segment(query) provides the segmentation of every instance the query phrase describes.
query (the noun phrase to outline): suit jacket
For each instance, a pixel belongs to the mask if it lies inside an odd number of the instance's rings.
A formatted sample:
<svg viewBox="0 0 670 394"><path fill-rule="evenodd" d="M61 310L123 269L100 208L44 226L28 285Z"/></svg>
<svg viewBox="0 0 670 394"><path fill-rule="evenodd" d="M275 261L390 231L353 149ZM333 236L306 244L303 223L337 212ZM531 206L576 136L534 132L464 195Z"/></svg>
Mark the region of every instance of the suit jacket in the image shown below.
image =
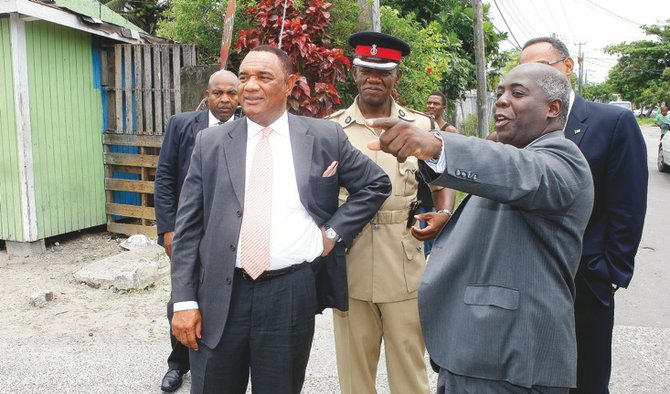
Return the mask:
<svg viewBox="0 0 670 394"><path fill-rule="evenodd" d="M611 302L611 285L628 287L633 274L634 260L641 238L646 210L648 171L646 145L639 127L632 112L616 106L585 101L576 95L565 129L565 136L577 144L589 163L594 183L595 196L593 211L584 236L582 258L578 274L582 276L595 295L604 304Z"/></svg>
<svg viewBox="0 0 670 394"><path fill-rule="evenodd" d="M439 185L471 193L461 204L436 240L419 288L419 311L427 349L436 364L454 373L471 377L506 381L524 387L539 385L559 387L574 387L576 380L576 345L574 319L574 276L578 267L582 238L593 203L593 185L586 161L576 146L564 138L562 132L556 131L541 136L523 149L452 133L442 133L447 170L433 181Z"/></svg>
<svg viewBox="0 0 670 394"><path fill-rule="evenodd" d="M162 246L162 233L174 231L179 195L188 170L196 135L202 130L208 127L209 120L208 115L209 109L204 111L187 112L174 115L169 120L160 153L156 172L154 196L154 200L157 224L157 231L159 235L159 242Z"/></svg>
<svg viewBox="0 0 670 394"><path fill-rule="evenodd" d="M203 319L202 341L212 349L218 344L224 329L229 308L238 240L244 211L245 175L245 160L247 140L246 117L233 122L205 130L197 136L189 170L180 197L172 262L172 298L174 302L194 300L198 302ZM354 238L379 208L391 191L390 181L383 170L350 144L341 127L333 122L289 115L289 130L297 184L301 202L318 226L328 223L342 238L327 258L319 260L316 270L319 308L333 307L348 310L345 246L350 246ZM346 187L351 194L346 203L338 208L338 192L340 186ZM336 176L322 178L323 172L334 160L339 162ZM291 224L285 223L289 231Z"/></svg>

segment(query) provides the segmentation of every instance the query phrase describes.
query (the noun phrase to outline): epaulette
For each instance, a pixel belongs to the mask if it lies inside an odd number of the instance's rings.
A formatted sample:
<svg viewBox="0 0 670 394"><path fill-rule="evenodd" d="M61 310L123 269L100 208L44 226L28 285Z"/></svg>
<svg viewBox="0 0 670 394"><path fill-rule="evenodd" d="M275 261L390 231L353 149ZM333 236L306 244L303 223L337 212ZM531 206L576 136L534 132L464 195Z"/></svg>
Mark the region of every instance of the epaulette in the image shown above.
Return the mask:
<svg viewBox="0 0 670 394"><path fill-rule="evenodd" d="M341 109L325 117L324 119L329 120L333 118L337 118L338 117L345 112L345 109Z"/></svg>
<svg viewBox="0 0 670 394"><path fill-rule="evenodd" d="M407 110L417 115L426 117L431 118L431 117L428 113L420 111L415 110L410 108L407 108Z"/></svg>
<svg viewBox="0 0 670 394"><path fill-rule="evenodd" d="M426 119L430 121L430 125L432 131L438 128L434 118L430 115L428 113L407 108L407 110L416 115L419 117L423 117L428 118Z"/></svg>

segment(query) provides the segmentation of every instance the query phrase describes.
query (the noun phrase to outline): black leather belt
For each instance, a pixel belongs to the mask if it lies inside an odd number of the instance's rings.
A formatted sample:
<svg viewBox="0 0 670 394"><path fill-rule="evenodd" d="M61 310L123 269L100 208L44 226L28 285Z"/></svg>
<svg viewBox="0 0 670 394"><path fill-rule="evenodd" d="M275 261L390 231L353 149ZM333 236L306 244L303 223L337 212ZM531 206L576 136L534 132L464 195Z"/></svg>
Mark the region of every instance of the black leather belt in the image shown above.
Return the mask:
<svg viewBox="0 0 670 394"><path fill-rule="evenodd" d="M275 270L269 270L265 271L254 280L246 271L242 268L235 267L235 274L246 280L254 282L260 282L269 280L277 278L287 274L295 272L300 270L310 265L310 262L304 262L299 264L295 264L281 269Z"/></svg>

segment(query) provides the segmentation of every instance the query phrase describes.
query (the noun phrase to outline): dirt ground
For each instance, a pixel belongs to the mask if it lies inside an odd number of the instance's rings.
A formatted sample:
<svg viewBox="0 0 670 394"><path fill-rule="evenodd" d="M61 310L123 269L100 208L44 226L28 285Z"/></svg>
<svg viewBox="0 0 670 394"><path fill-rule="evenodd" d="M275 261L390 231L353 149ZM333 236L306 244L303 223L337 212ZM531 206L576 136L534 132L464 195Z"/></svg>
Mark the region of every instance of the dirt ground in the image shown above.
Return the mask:
<svg viewBox="0 0 670 394"><path fill-rule="evenodd" d="M72 274L92 262L108 256L125 252L118 244L124 239L99 227L48 239L46 243L46 254L25 258L9 257L3 245L0 251L0 298L5 308L4 320L0 326L0 338L13 338L20 343L38 337L47 337L64 342L75 343L97 335L112 337L125 334L133 327L146 327L141 332L132 332L139 339L166 339L167 323L165 315L165 305L169 297L169 280L166 276L149 289L127 293L96 289L75 281ZM30 301L32 294L53 292L54 299L42 307L31 306Z"/></svg>

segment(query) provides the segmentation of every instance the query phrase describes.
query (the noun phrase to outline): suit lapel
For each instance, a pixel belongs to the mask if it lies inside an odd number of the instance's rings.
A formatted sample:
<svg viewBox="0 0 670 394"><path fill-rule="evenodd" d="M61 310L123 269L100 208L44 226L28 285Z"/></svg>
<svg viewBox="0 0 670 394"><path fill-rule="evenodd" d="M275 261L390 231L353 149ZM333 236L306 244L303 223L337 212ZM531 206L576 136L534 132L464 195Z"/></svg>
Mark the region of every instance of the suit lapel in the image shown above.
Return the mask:
<svg viewBox="0 0 670 394"><path fill-rule="evenodd" d="M565 129L565 137L569 139L579 146L584 135L588 130L588 125L584 123L588 116L588 113L585 101L579 96L575 96L575 100L570 112Z"/></svg>
<svg viewBox="0 0 670 394"><path fill-rule="evenodd" d="M225 158L229 173L229 176L235 193L239 202L240 206L243 206L244 199L245 177L246 155L247 136L246 127L246 120L238 120L230 132L226 133L224 137L224 145Z"/></svg>
<svg viewBox="0 0 670 394"><path fill-rule="evenodd" d="M192 130L193 134L193 137L195 137L199 131L208 128L209 122L208 111L202 111L195 117L195 122L194 120Z"/></svg>
<svg viewBox="0 0 670 394"><path fill-rule="evenodd" d="M298 118L293 115L288 114L289 132L294 164L296 179L299 194L302 205L307 209L311 196L309 185L309 176L312 163L312 156L314 137L308 133L308 127Z"/></svg>

